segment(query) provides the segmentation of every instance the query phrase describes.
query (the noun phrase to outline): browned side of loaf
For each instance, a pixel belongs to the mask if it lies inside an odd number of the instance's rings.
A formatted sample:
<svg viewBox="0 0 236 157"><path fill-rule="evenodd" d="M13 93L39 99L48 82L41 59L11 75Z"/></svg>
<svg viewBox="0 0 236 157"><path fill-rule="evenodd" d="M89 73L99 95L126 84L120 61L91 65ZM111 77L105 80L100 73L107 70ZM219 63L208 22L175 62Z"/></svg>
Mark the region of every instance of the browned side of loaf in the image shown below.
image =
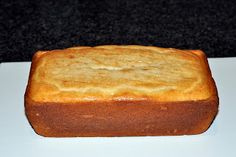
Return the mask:
<svg viewBox="0 0 236 157"><path fill-rule="evenodd" d="M91 136L143 136L166 135L179 135L198 134L207 130L217 113L218 109L218 97L213 97L209 100L199 101L179 102L163 103L151 101L123 101L101 102L71 104L39 103L33 102L26 97L25 106L26 114L34 130L40 135L50 137L62 137Z"/></svg>

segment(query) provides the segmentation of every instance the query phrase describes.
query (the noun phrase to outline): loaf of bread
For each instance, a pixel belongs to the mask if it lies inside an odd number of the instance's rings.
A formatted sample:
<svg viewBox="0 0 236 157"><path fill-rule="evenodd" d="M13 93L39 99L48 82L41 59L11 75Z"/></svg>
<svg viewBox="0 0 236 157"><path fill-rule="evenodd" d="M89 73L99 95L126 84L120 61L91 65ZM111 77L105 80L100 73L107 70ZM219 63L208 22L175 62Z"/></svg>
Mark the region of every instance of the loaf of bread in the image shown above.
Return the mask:
<svg viewBox="0 0 236 157"><path fill-rule="evenodd" d="M51 137L104 136L150 136L173 135L185 135L198 134L207 130L213 121L218 111L218 97L216 87L210 71L206 56L201 50L181 50L170 48L163 48L148 46L109 46L85 47L75 47L62 50L42 51L37 52L33 58L29 79L25 95L25 112L28 119L35 132L42 136Z"/></svg>

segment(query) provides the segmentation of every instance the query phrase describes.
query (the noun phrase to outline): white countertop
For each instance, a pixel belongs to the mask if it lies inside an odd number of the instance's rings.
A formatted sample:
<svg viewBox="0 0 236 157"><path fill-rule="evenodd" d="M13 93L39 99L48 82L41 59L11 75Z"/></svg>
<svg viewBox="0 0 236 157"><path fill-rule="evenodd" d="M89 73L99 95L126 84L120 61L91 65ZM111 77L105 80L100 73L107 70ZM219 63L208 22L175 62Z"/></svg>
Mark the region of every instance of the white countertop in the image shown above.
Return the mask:
<svg viewBox="0 0 236 157"><path fill-rule="evenodd" d="M198 157L202 156L213 157L220 157L224 156L231 157L236 157L236 84L236 58L218 58L214 59L209 59L209 61L213 76L216 82L219 94L220 102L219 112L215 120L209 130L203 134L190 136L140 137L132 137L82 138L47 138L37 135L30 126L24 114L24 94L29 72L30 64L29 62L14 63L1 63L0 66L0 156L5 157L18 157L22 156L26 157L55 156L59 157L64 156L90 156L103 157L107 156L111 157L126 156L144 157L165 156Z"/></svg>

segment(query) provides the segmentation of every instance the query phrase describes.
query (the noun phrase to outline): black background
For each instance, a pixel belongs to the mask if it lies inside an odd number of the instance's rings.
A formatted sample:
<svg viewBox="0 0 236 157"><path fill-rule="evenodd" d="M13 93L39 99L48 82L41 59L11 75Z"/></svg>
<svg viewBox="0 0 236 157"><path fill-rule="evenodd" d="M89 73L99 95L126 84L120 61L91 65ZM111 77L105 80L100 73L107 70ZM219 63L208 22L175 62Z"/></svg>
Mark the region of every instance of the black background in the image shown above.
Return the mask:
<svg viewBox="0 0 236 157"><path fill-rule="evenodd" d="M37 1L39 0L31 1L4 1L0 0L0 62L15 61L30 61L34 53L38 50L60 49L80 45L89 45L91 46L109 44L128 44L151 45L166 47L171 47L185 49L201 49L206 52L208 57L223 57L236 56L236 0L158 0L154 1L142 0L128 0L124 1L120 0L110 0L82 1L84 0L72 1L68 0L62 1Z"/></svg>

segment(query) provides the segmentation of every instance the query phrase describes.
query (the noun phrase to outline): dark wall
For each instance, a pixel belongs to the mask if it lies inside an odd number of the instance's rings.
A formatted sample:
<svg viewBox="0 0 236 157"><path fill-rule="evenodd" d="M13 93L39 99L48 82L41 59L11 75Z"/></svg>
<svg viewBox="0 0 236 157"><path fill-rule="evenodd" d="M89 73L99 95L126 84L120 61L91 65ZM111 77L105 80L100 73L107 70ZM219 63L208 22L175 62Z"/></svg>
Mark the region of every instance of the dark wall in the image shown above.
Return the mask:
<svg viewBox="0 0 236 157"><path fill-rule="evenodd" d="M80 0L68 1L70 0L61 1L57 0L53 1L36 1L4 1L0 0L0 62L13 61L30 61L33 54L38 50L59 49L77 45L88 45L93 46L107 44L128 44L151 45L166 47L172 47L186 49L201 49L205 51L208 57L219 57L236 56L236 0L230 0L158 0L154 1L148 0L106 0L84 1Z"/></svg>

